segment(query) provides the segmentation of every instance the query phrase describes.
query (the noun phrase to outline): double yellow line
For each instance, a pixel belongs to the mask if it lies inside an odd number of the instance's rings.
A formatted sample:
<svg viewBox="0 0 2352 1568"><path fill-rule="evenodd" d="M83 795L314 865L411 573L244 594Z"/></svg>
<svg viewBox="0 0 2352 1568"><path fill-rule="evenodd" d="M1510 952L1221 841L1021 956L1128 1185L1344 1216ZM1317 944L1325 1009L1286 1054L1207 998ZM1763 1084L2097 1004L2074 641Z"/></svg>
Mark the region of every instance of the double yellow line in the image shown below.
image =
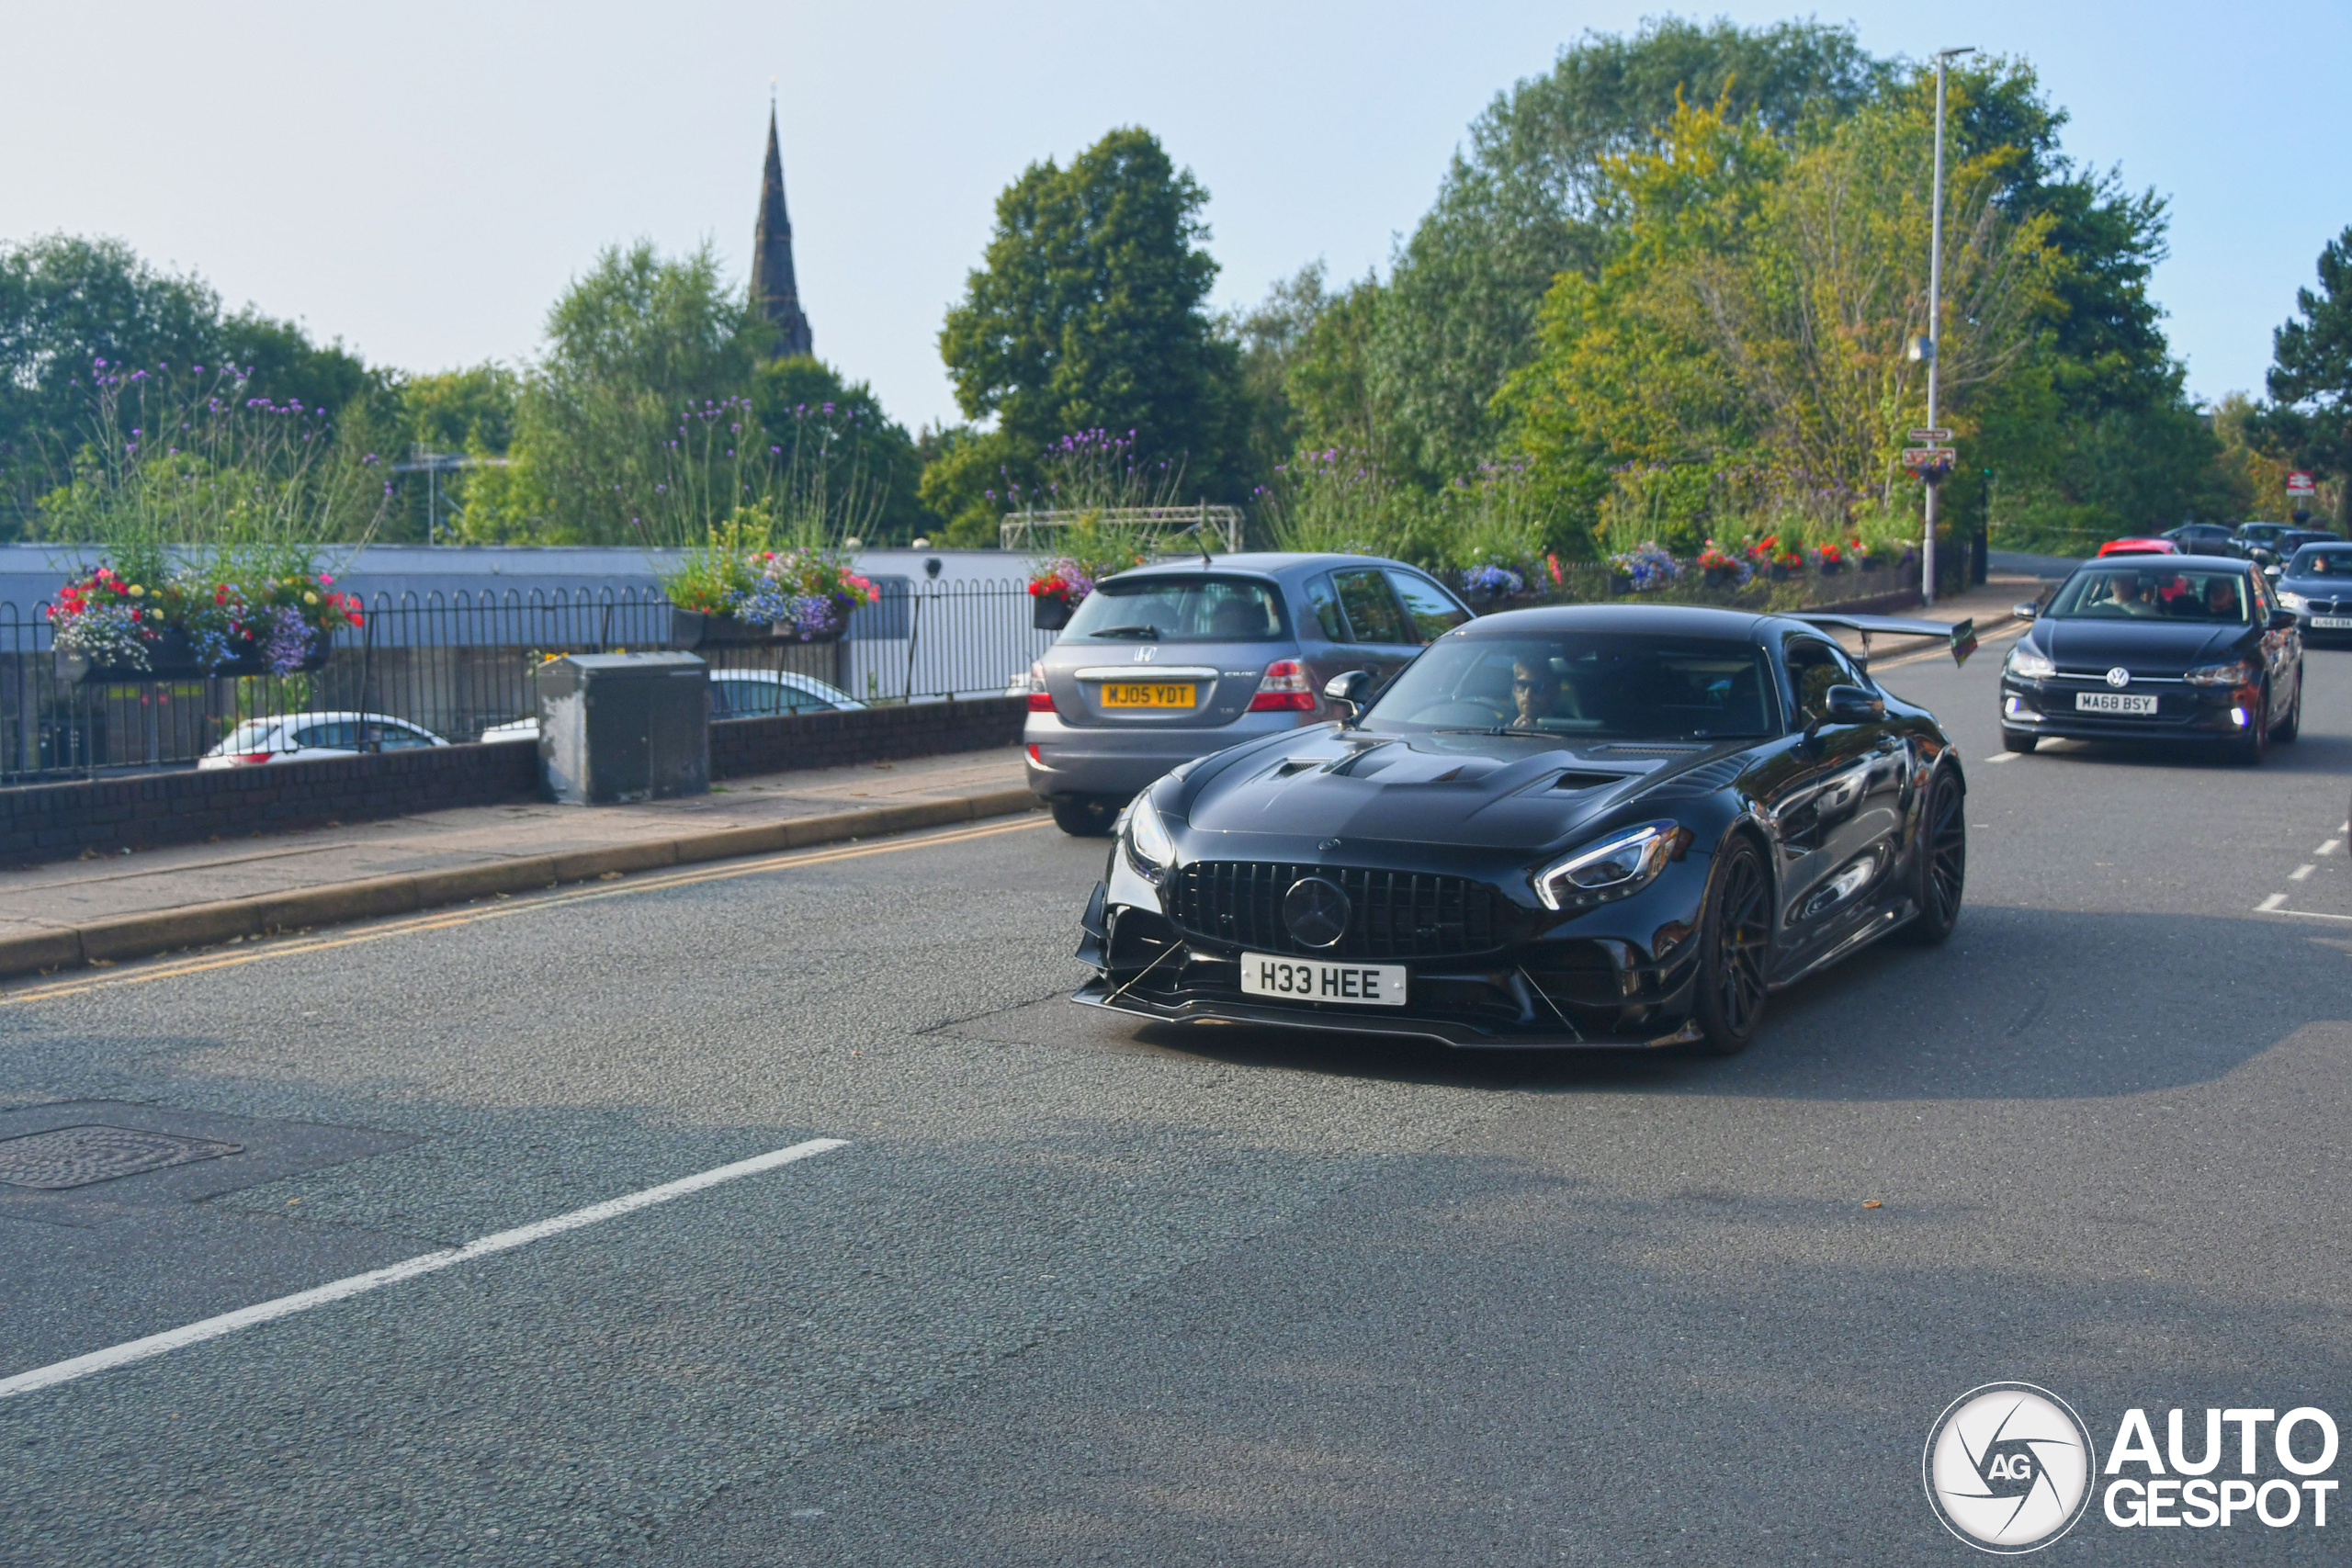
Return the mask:
<svg viewBox="0 0 2352 1568"><path fill-rule="evenodd" d="M494 903L454 906L428 914L382 922L328 937L260 939L235 951L213 949L112 975L86 976L0 992L0 1004L54 999L462 926L589 902L880 855L956 844L1046 826L1046 819L1029 815L1010 822L832 848L797 851L632 878L624 883L587 885L565 891L500 899Z"/></svg>

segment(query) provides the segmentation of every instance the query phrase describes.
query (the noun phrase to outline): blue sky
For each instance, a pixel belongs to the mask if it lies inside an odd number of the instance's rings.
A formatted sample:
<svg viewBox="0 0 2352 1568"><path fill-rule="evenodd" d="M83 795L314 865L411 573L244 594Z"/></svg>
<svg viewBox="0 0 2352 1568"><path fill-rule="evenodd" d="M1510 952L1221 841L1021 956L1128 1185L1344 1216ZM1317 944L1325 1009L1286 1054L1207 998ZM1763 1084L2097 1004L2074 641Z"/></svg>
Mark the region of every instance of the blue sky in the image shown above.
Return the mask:
<svg viewBox="0 0 2352 1568"><path fill-rule="evenodd" d="M1209 189L1221 304L1248 300L1316 256L1342 276L1380 265L1429 204L1450 154L1486 102L1587 30L1625 31L1659 6L1619 4L1294 5L1205 0L1182 6L682 4L408 4L395 9L221 1L205 8L124 0L107 6L18 6L10 19L10 84L0 98L0 238L60 230L119 235L155 260L203 272L234 305L248 299L388 363L426 370L532 353L547 305L601 245L642 235L674 249L709 236L740 271L750 249L770 79L776 79L800 276L819 353L875 388L908 424L955 416L934 342L941 318L986 244L995 195L1033 159L1068 156L1118 123L1148 126ZM1962 43L2027 57L2071 116L2068 150L2173 201L2172 253L2155 287L2198 394L2259 389L2270 341L2325 240L2352 223L2352 163L2330 131L2329 86L2352 77L2352 5L2096 6L1989 0L1964 8L1876 4L1819 8L1881 54ZM1800 14L1786 6L1728 4L1698 11L1755 24Z"/></svg>

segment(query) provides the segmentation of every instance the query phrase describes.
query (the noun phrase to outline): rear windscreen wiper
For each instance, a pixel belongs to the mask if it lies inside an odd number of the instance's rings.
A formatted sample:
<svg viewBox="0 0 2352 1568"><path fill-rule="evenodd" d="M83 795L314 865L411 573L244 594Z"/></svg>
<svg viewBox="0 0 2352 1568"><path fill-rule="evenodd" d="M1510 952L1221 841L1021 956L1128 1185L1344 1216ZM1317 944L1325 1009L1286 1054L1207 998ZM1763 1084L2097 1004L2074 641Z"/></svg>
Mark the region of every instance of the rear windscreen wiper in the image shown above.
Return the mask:
<svg viewBox="0 0 2352 1568"><path fill-rule="evenodd" d="M1097 629L1091 635L1102 637L1133 637L1158 641L1161 635L1158 626L1148 625L1116 626Z"/></svg>

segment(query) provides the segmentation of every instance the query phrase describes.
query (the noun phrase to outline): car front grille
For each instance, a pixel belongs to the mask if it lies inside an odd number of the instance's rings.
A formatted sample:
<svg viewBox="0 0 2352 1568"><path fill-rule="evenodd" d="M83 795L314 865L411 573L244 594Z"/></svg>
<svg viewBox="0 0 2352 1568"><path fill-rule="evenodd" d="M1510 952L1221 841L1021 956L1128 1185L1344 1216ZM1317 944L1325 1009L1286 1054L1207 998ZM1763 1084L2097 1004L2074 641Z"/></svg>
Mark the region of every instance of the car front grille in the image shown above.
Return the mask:
<svg viewBox="0 0 2352 1568"><path fill-rule="evenodd" d="M1508 902L1490 886L1465 878L1435 874L1252 862L1204 862L1182 866L1167 885L1170 918L1186 935L1270 953L1359 960L1444 958L1490 951L1506 942ZM1310 874L1322 876L1340 886L1351 905L1346 931L1331 948L1312 948L1294 939L1282 919L1283 897L1298 879Z"/></svg>

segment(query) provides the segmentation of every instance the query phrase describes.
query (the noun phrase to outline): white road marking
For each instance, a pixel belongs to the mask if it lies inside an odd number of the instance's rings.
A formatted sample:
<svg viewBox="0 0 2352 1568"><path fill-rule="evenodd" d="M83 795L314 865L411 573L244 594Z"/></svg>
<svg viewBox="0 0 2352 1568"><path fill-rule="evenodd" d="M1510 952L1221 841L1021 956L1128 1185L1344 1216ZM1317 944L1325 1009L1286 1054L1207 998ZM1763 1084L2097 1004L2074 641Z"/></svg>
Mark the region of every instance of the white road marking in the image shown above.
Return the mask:
<svg viewBox="0 0 2352 1568"><path fill-rule="evenodd" d="M2256 912L2272 912L2277 910L2285 903L2287 897L2286 893L2280 892L2267 897L2256 908Z"/></svg>
<svg viewBox="0 0 2352 1568"><path fill-rule="evenodd" d="M2288 917L2352 921L2352 915L2290 909L2258 910Z"/></svg>
<svg viewBox="0 0 2352 1568"><path fill-rule="evenodd" d="M459 1247L415 1257L383 1268L0 1380L0 1399L49 1387L160 1355L435 1271L610 1219L712 1187L846 1146L846 1140L820 1137L511 1230L496 1233Z"/></svg>
<svg viewBox="0 0 2352 1568"><path fill-rule="evenodd" d="M1984 761L1988 765L2013 761L2022 754L2005 750L1986 757Z"/></svg>
<svg viewBox="0 0 2352 1568"><path fill-rule="evenodd" d="M2308 879L2315 870L2315 864L2307 863L2290 874L2289 880L2300 882Z"/></svg>
<svg viewBox="0 0 2352 1568"><path fill-rule="evenodd" d="M2339 839L2331 839L2326 841L2315 852L2317 855L2325 856L2334 853L2340 846L2343 841Z"/></svg>

